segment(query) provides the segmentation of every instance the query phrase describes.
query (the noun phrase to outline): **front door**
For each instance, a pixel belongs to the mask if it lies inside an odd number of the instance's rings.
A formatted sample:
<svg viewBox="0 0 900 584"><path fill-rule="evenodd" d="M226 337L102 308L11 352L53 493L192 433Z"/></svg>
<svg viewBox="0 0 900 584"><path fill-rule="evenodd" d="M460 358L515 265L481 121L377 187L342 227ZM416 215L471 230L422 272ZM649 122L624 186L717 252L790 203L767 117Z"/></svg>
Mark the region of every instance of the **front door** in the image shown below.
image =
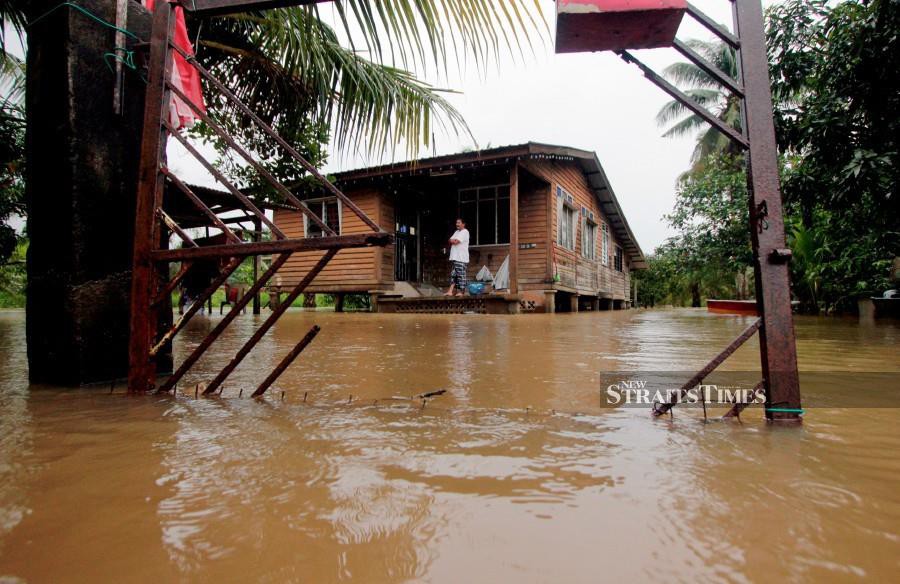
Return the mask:
<svg viewBox="0 0 900 584"><path fill-rule="evenodd" d="M398 211L396 216L395 237L395 281L419 282L419 255L420 221L418 211Z"/></svg>

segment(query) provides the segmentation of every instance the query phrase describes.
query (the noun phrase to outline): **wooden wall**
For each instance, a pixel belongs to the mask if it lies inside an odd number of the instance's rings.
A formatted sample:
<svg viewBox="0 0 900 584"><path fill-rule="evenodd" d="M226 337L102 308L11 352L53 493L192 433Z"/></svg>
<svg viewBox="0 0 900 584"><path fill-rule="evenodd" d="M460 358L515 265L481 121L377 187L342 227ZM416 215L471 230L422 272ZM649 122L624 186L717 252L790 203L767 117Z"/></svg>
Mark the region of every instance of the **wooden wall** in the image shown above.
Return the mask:
<svg viewBox="0 0 900 584"><path fill-rule="evenodd" d="M528 170L551 183L549 207L550 220L548 236L552 242L550 257L551 268L561 277L555 288L585 295L598 295L605 298L628 299L630 294L630 284L628 258L624 257L622 273L615 270L613 258L618 241L607 218L604 214L579 165L575 162L540 160L526 162ZM557 184L574 196L576 206L579 211L575 251L564 248L557 243L558 215L556 192ZM596 220L610 225L610 240L608 265L604 266L599 256L602 252L602 233L598 226L596 248L598 257L595 261L582 257L583 233L580 215L581 206L594 212Z"/></svg>
<svg viewBox="0 0 900 584"><path fill-rule="evenodd" d="M548 261L549 247L552 243L552 238L548 240L549 230L549 208L550 186L545 182L536 178L525 169L520 169L519 224L519 281L520 289L543 289L549 286L552 275ZM533 243L534 247L522 249L523 246L529 246Z"/></svg>
<svg viewBox="0 0 900 584"><path fill-rule="evenodd" d="M384 260L382 248L362 248L341 250L333 259L307 290L311 292L364 292L378 287L381 283L382 261L389 261L391 266L387 273L391 280L393 275L393 256L388 260ZM284 286L293 286L301 280L325 252L319 251L295 253L278 272L274 278ZM380 204L381 198L374 189L347 191L348 196L371 218L387 229L393 230L393 220L391 215L389 228L382 216L385 207ZM277 210L275 214L275 223L291 238L304 238L304 224L303 215L299 212ZM371 230L351 211L342 205L342 234L366 233Z"/></svg>

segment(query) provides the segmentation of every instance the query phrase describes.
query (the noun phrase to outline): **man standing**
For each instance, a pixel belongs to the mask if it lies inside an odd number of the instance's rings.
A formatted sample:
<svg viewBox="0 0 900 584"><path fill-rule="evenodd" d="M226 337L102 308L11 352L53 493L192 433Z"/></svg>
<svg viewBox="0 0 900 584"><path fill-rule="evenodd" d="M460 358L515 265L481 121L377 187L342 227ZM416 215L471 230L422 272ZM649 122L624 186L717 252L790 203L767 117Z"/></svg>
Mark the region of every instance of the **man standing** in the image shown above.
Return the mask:
<svg viewBox="0 0 900 584"><path fill-rule="evenodd" d="M467 267L469 260L468 245L469 247L470 236L464 222L461 218L456 220L456 231L449 240L450 246L450 286L446 296L453 296L455 291L461 296L465 292L467 284Z"/></svg>

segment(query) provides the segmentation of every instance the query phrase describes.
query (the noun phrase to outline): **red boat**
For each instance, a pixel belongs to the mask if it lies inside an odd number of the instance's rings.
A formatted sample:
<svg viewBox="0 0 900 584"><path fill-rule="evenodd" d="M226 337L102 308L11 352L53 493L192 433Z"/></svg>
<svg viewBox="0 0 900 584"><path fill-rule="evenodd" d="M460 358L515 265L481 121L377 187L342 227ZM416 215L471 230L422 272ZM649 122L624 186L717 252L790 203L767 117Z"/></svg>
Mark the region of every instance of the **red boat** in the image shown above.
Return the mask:
<svg viewBox="0 0 900 584"><path fill-rule="evenodd" d="M708 312L715 313L750 315L758 315L756 300L727 300L707 299L707 306Z"/></svg>

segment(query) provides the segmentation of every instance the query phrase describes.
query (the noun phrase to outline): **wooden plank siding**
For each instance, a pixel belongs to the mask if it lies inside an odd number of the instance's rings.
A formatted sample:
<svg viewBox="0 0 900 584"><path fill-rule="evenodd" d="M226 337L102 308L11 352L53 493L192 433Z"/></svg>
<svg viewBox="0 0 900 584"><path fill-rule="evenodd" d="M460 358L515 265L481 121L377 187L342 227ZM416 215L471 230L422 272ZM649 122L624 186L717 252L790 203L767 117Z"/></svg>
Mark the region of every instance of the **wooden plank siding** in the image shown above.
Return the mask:
<svg viewBox="0 0 900 584"><path fill-rule="evenodd" d="M528 162L527 169L551 184L549 195L551 199L548 206L551 217L548 234L552 241L550 262L555 268L560 280L553 288L585 295L622 300L627 300L630 296L629 259L623 257L623 272L614 270L615 245L619 243L606 215L602 211L579 165L575 162L548 160L534 160ZM579 214L576 229L575 251L570 250L558 244L558 206L556 196L557 184L572 195ZM582 206L593 211L596 221L608 224L610 239L608 265L604 266L601 261L602 245L602 232L598 225L596 246L597 260L588 260L582 256L584 232L580 214Z"/></svg>
<svg viewBox="0 0 900 584"><path fill-rule="evenodd" d="M315 278L307 290L312 293L319 292L364 292L378 287L381 283L379 270L383 262L383 250L379 248L342 249L322 272ZM293 286L305 276L321 256L321 252L305 252L294 254L276 274L276 279L284 286ZM290 238L301 238L305 236L303 215L299 212L278 209L275 213L275 223ZM381 215L382 211L381 198L374 189L352 192L352 199L368 216L381 225ZM342 205L341 210L341 234L366 233L372 231L354 213ZM389 275L393 275L392 263ZM392 221L389 229L393 229Z"/></svg>
<svg viewBox="0 0 900 584"><path fill-rule="evenodd" d="M548 206L547 201L550 196L550 186L543 182L523 180L520 189L519 214L519 282L521 290L544 289L549 286L549 281L552 276L548 268ZM525 174L526 169L520 169L520 173Z"/></svg>

